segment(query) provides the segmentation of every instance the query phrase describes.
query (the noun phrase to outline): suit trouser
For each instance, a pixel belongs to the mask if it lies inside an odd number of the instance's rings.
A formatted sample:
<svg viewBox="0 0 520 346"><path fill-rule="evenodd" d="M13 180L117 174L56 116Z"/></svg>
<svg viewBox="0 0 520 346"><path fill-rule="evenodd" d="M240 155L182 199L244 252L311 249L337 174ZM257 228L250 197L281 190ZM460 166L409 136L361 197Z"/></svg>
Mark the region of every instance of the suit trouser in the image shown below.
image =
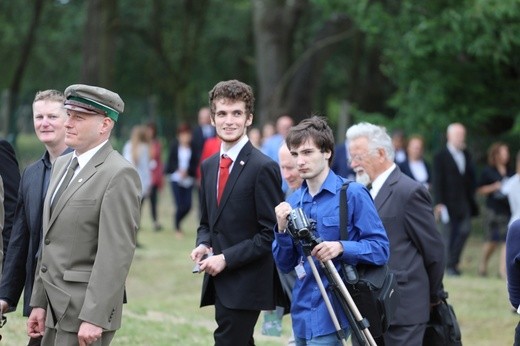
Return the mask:
<svg viewBox="0 0 520 346"><path fill-rule="evenodd" d="M78 337L77 332L67 332L60 329L58 324L57 329L53 328L46 327L45 332L41 344L43 346L75 346L79 345ZM89 344L92 346L108 346L111 342L115 335L115 331L105 331L99 339L95 343Z"/></svg>
<svg viewBox="0 0 520 346"><path fill-rule="evenodd" d="M444 235L446 250L447 251L446 264L447 268L452 268L457 269L459 264L462 252L471 230L471 216L469 214L463 218L451 218L449 223L445 227Z"/></svg>
<svg viewBox="0 0 520 346"><path fill-rule="evenodd" d="M423 344L423 340L426 327L426 323L421 324L407 325L391 325L388 330L384 335L384 346L397 346L406 345L415 346L413 345L419 346Z"/></svg>
<svg viewBox="0 0 520 346"><path fill-rule="evenodd" d="M215 345L218 346L255 345L253 336L254 332L254 328L258 319L260 312L259 310L246 310L232 309L225 307L217 296L215 296L215 319L218 325L218 326L214 333Z"/></svg>

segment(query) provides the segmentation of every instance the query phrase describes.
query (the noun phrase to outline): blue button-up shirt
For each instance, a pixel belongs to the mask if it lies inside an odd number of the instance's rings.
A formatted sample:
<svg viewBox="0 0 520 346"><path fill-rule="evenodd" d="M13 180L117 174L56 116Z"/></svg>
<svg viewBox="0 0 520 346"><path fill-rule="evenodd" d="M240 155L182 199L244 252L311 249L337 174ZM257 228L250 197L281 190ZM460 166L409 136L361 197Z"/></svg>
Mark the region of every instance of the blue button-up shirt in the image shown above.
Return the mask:
<svg viewBox="0 0 520 346"><path fill-rule="evenodd" d="M336 331L307 259L300 245L295 245L289 233L280 233L275 225L275 240L273 244L273 252L276 263L282 272L286 273L292 270L301 263L305 270L305 278L297 279L293 291L291 307L292 324L295 336L309 340L315 337L330 334ZM344 251L340 259L349 264L368 263L379 265L387 263L389 256L389 242L383 225L378 215L371 197L367 189L359 183L351 182L347 194L348 216L348 240L341 240ZM287 202L294 208L302 208L307 217L316 221L316 236L323 241L340 241L339 219L340 191L345 180L330 171L320 190L314 197L309 194L306 182L300 188L287 198ZM348 328L348 322L345 315L330 289L327 291L334 306L342 328ZM318 260L314 260L324 286L328 288L328 281ZM339 271L339 258L333 261Z"/></svg>

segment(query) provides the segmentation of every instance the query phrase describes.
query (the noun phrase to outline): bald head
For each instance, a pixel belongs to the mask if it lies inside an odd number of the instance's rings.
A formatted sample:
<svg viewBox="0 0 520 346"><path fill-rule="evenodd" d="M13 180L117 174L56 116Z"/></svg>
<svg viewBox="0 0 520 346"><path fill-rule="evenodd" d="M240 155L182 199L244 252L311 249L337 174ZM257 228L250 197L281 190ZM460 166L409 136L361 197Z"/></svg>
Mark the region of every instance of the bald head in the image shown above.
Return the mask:
<svg viewBox="0 0 520 346"><path fill-rule="evenodd" d="M453 123L448 126L447 131L447 142L454 147L459 150L464 150L466 146L465 141L466 134L466 130L464 126L460 123Z"/></svg>
<svg viewBox="0 0 520 346"><path fill-rule="evenodd" d="M278 154L280 167L283 179L286 181L290 189L294 190L298 189L301 185L303 181L299 174L295 160L291 154L288 147L284 142L280 148Z"/></svg>

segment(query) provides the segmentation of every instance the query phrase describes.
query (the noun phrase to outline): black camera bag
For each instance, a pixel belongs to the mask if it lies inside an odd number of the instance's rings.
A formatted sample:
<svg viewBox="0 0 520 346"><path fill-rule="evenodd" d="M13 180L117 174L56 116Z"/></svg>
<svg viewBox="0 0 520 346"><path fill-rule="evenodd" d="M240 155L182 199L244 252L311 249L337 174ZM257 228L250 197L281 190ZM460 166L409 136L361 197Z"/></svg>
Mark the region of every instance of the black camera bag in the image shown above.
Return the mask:
<svg viewBox="0 0 520 346"><path fill-rule="evenodd" d="M347 268L349 265L342 263L343 278L346 286L356 305L362 316L367 319L370 325L369 330L373 337L377 338L386 332L397 307L399 301L399 297L395 275L391 272L386 264L381 266L365 264L359 264L354 268ZM349 182L343 184L340 195L340 225L341 239L348 239L348 208L346 195ZM354 275L346 275L346 271L354 269Z"/></svg>
<svg viewBox="0 0 520 346"><path fill-rule="evenodd" d="M423 341L423 346L462 346L461 337L461 332L459 326L453 307L447 303L447 293L445 293L444 297L441 298L440 304L433 306L430 312L430 318L427 325Z"/></svg>

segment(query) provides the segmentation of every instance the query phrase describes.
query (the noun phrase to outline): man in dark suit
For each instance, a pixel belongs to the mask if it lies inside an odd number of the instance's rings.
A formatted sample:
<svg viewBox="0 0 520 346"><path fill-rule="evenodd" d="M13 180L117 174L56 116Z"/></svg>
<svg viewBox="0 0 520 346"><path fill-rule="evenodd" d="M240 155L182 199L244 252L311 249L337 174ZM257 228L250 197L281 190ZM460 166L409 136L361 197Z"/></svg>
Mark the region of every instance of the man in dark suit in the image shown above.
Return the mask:
<svg viewBox="0 0 520 346"><path fill-rule="evenodd" d="M9 142L3 139L0 139L0 177L2 178L4 187L4 227L2 232L3 242L4 262L7 254L7 248L9 243L14 220L17 198L17 194L20 181L20 174L18 162L13 148Z"/></svg>
<svg viewBox="0 0 520 346"><path fill-rule="evenodd" d="M4 277L0 285L0 304L2 312L15 311L22 292L24 290L24 299L23 316L29 316L31 309L29 305L33 284L42 229L42 219L43 203L50 178L52 164L62 153L70 151L65 144L65 123L67 116L63 103L65 99L62 92L55 90L47 90L36 93L33 103L33 121L34 129L39 141L45 145L46 150L41 159L27 166L22 175L19 191L14 223L4 267ZM42 338L30 339L29 345L39 345Z"/></svg>
<svg viewBox="0 0 520 346"><path fill-rule="evenodd" d="M347 132L352 166L361 180L371 184L370 192L373 198L379 215L387 232L390 243L390 255L389 268L395 273L400 294L400 301L388 331L384 335L384 346L401 345L421 345L429 315L431 304L438 304L443 290L442 283L444 271L444 250L442 238L436 228L430 196L425 187L402 173L394 162L394 150L391 139L384 128L368 123L360 123L349 128Z"/></svg>
<svg viewBox="0 0 520 346"><path fill-rule="evenodd" d="M246 132L253 120L254 95L250 86L235 80L219 82L209 93L212 123L215 127L218 136L222 141L220 153L209 157L201 166L202 215L197 234L196 247L191 253L192 260L200 265L200 272L205 272L202 291L201 306L215 305L215 316L218 326L214 333L215 344L219 346L226 345L254 345L253 333L260 311L275 309L275 295L281 288L271 252L273 237L273 228L276 221L274 207L283 200L279 165L255 148L248 139ZM226 169L231 170L226 184L221 184L226 178ZM232 160L230 168L223 164ZM212 254L209 258L203 259L203 255ZM220 197L217 188L223 189Z"/></svg>
<svg viewBox="0 0 520 346"><path fill-rule="evenodd" d="M67 113L65 142L75 152L58 157L53 165L51 178L43 209L43 233L35 280L30 304L32 308L27 324L28 336L33 337L43 336L42 345L108 345L121 325L126 279L135 252L136 234L140 219L141 185L139 176L133 165L113 149L109 139L116 122L124 108L124 103L117 93L99 87L78 84L69 86L64 92L66 99L64 103Z"/></svg>
<svg viewBox="0 0 520 346"><path fill-rule="evenodd" d="M471 217L478 215L478 207L475 200L476 182L476 175L474 165L470 154L466 149L465 139L466 135L465 127L459 123L453 123L447 127L447 145L435 155L433 169L433 188L436 217L443 222L444 239L446 248L446 274L453 276L460 275L459 263L463 249L471 231Z"/></svg>

